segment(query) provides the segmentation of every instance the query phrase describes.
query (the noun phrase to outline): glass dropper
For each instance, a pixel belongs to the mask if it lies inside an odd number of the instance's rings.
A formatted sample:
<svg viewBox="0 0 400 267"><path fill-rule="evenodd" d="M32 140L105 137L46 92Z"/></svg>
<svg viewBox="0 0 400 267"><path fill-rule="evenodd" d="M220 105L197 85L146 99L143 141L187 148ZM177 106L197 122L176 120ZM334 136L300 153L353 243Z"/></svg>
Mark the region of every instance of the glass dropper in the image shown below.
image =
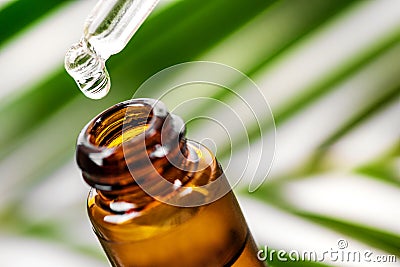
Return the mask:
<svg viewBox="0 0 400 267"><path fill-rule="evenodd" d="M92 99L101 99L109 92L111 83L108 72L105 66L105 62L110 56L119 52L123 49L140 26L151 12L159 0L99 0L87 18L84 25L83 36L79 42L71 46L65 57L65 69L74 79L81 91L88 97Z"/></svg>

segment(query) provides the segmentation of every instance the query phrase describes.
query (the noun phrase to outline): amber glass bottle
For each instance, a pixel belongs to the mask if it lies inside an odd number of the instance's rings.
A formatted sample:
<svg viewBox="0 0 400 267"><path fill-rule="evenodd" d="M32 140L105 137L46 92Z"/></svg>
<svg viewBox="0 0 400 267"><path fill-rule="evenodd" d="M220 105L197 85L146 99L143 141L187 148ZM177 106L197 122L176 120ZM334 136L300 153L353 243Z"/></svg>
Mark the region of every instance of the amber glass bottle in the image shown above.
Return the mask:
<svg viewBox="0 0 400 267"><path fill-rule="evenodd" d="M95 232L112 265L132 267L136 266L185 267L225 266L246 267L266 266L257 259L257 249L235 197L230 188L220 166L208 149L195 142L185 139L184 123L180 118L170 114L161 102L150 99L134 99L116 105L97 116L82 131L78 139L77 152L77 162L82 171L83 178L92 188L88 198L88 213Z"/></svg>

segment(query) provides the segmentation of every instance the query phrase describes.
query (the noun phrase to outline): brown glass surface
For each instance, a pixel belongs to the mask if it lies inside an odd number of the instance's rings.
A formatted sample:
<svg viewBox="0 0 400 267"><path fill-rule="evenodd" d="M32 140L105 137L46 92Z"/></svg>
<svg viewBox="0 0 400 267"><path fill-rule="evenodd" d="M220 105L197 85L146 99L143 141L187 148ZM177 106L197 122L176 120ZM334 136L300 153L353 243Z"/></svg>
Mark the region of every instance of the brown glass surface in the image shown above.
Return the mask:
<svg viewBox="0 0 400 267"><path fill-rule="evenodd" d="M88 214L97 235L109 259L113 266L130 266L194 267L215 266L256 267L265 265L257 259L257 249L235 197L229 186L218 163L206 148L194 142L185 140L183 123L179 118L170 116L162 103L156 103L150 99L136 99L121 103L102 113L84 128L78 140L77 160L86 182L93 187L88 199ZM162 199L178 198L183 204L194 196L198 199L209 199L227 190L227 194L215 201L196 207L183 207L166 204L147 194L137 183L140 178L157 193L157 198ZM159 174L167 181L190 188L189 192L182 191L180 186L176 186L176 190L161 187L155 178ZM162 144L169 148L167 156L155 155L154 150ZM217 185L206 189L200 186L211 184L217 179L224 179ZM206 158L211 158L213 162L207 162L206 168L201 168ZM161 142L161 130L169 137ZM151 167L143 160L147 158L151 160ZM132 167L135 171L133 178L130 171Z"/></svg>

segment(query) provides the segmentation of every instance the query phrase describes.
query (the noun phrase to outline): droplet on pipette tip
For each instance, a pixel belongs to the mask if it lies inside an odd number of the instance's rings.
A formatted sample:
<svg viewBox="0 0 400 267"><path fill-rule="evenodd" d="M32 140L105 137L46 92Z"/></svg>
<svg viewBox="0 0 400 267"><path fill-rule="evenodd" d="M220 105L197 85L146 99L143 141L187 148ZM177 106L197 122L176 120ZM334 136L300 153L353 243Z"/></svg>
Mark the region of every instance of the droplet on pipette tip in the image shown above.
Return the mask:
<svg viewBox="0 0 400 267"><path fill-rule="evenodd" d="M65 59L65 68L69 74L73 77L79 88L86 96L92 99L100 99L107 95L110 89L110 80L108 72L105 66L105 62L90 46L83 38L79 43L72 45L66 54Z"/></svg>

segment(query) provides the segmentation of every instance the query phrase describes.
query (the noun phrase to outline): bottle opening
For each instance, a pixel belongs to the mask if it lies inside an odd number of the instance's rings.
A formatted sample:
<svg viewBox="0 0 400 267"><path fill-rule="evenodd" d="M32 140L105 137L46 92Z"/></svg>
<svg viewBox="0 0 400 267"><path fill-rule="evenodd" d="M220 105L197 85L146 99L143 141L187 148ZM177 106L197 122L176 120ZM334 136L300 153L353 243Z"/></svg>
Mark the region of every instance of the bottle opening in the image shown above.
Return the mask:
<svg viewBox="0 0 400 267"><path fill-rule="evenodd" d="M100 115L89 130L89 140L94 146L112 148L120 145L124 142L126 142L146 132L146 131L151 125L153 116L152 107L145 104L133 104L135 105L119 106L115 109Z"/></svg>
<svg viewBox="0 0 400 267"><path fill-rule="evenodd" d="M82 131L78 139L77 154L77 162L82 171L82 175L87 184L99 190L102 196L108 199L124 199L145 205L154 200L176 206L187 207L200 206L218 199L230 191L230 187L223 175L222 170L209 150L197 143L184 138L185 131L184 122L178 116L170 114L162 102L152 99L134 99L120 103L103 112L91 121Z"/></svg>
<svg viewBox="0 0 400 267"><path fill-rule="evenodd" d="M182 137L184 133L176 130L182 128L180 123L169 118L169 114L163 103L152 99L132 99L118 104L108 109L93 119L82 131L78 139L77 154L77 163L82 170L85 181L91 186L103 191L111 191L118 192L134 185L140 180L151 182L151 178L165 170L166 166L171 164L167 156L174 160L179 159L183 160L180 153L184 143ZM162 143L162 130L166 135L165 145L167 149L165 154L156 153ZM133 176L132 169L136 171Z"/></svg>

